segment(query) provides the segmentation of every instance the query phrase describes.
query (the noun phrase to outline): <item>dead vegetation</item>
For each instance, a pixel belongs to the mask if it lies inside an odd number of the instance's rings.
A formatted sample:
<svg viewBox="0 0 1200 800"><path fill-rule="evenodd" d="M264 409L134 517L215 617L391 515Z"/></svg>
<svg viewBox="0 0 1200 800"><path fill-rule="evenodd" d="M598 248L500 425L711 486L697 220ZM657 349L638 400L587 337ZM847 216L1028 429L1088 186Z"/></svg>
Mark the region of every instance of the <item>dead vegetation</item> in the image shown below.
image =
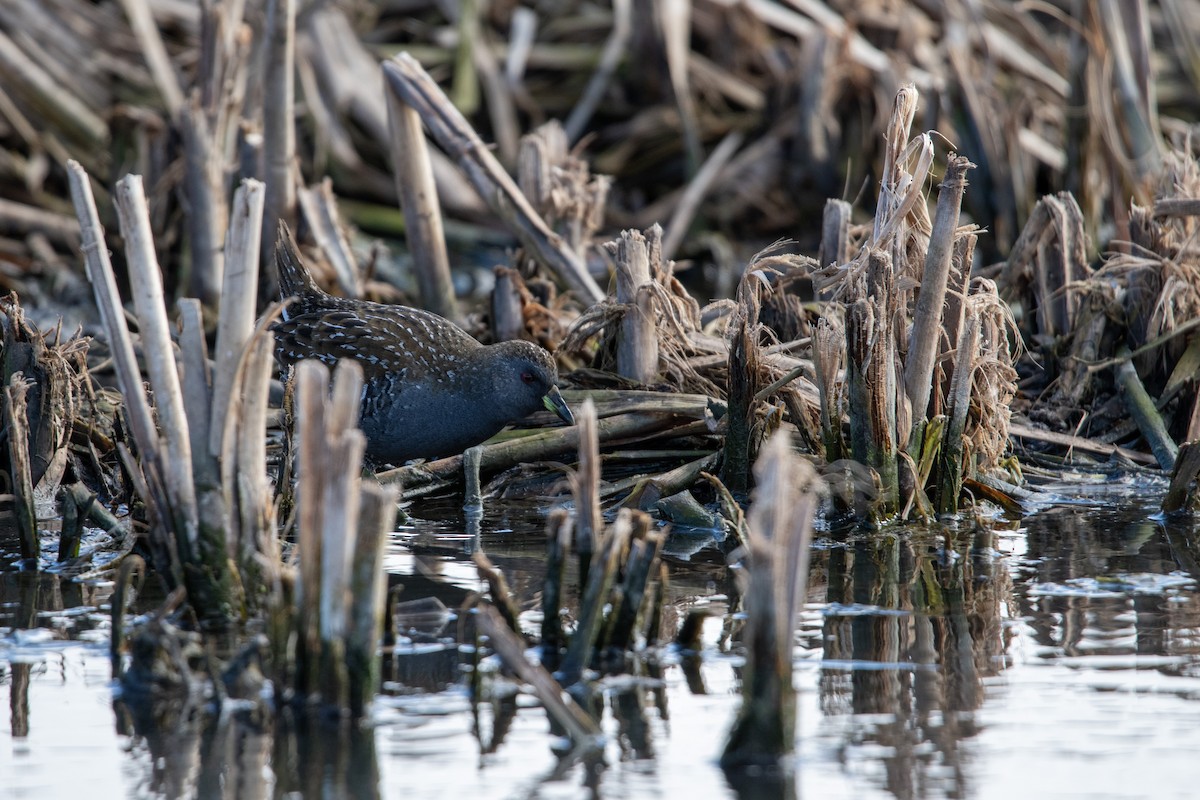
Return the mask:
<svg viewBox="0 0 1200 800"><path fill-rule="evenodd" d="M586 582L581 627L570 642L550 623L543 638L572 686L597 659L602 623L620 652L638 646L637 610L652 605L660 543L640 512L717 506L733 547L745 534L741 510L764 444L815 466L831 489L833 509L869 525L956 512L964 498L985 496L1019 512L1019 470L1006 462L1011 434L1024 441L1139 457L1176 470L1169 507L1195 506L1193 441L1200 432L1197 229L1200 183L1193 127L1200 114L1194 52L1200 18L1183 3L883 4L706 0L694 3L567 3L556 13L508 4L410 4L403 14L368 4L14 0L0 9L0 284L37 308L5 304L5 408L12 494L27 559L37 559L38 493L66 474L109 502L132 501L145 555L171 596L202 627L221 628L252 614L266 620L277 686L362 713L374 677L369 663L383 602L370 570L354 569L343 530L364 532L362 563L377 564L392 495L360 479L353 370L339 374L330 406L323 377L310 375L295 401L302 480L321 481L294 501L300 565L283 559L275 493L289 494L291 458L267 459L269 341L252 323L274 295L268 237L281 219L304 231L323 281L345 294L426 304L485 338L527 337L555 351L579 402L596 402L595 445L579 428L527 431L486 445L478 457L491 494L542 491L575 453L620 453L648 466L605 478L599 459L586 468L589 495L575 521L595 534L576 554L606 561ZM410 498L458 485L462 456L381 472ZM110 348L85 364L82 337L49 347L25 318L78 318ZM451 252L465 275L495 280L485 311L454 297ZM497 644L506 636L502 584L479 558L499 613L479 623ZM367 237L402 235L411 249L411 270ZM581 741L594 729L566 702L560 720ZM634 607L634 620L602 607L621 592ZM97 303L78 304L84 260ZM512 657L513 668L553 694L556 687ZM622 507L611 530L598 521L601 506ZM550 550L569 541L559 514ZM751 534L751 570L767 559ZM116 384L123 403L117 412L102 384ZM1026 449L1023 458L1053 463L1059 456ZM347 585L367 605L347 610ZM134 297L131 327L120 293Z"/></svg>

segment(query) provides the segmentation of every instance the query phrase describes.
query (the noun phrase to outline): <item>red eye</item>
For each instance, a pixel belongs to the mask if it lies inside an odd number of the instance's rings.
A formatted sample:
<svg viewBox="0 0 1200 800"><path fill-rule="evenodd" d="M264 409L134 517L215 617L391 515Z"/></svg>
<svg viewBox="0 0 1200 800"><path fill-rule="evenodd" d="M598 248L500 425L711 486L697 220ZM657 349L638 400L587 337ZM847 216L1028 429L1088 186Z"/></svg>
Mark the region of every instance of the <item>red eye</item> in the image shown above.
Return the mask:
<svg viewBox="0 0 1200 800"><path fill-rule="evenodd" d="M535 382L535 377L532 372L526 371L521 374L521 378L523 382L527 384L531 384Z"/></svg>

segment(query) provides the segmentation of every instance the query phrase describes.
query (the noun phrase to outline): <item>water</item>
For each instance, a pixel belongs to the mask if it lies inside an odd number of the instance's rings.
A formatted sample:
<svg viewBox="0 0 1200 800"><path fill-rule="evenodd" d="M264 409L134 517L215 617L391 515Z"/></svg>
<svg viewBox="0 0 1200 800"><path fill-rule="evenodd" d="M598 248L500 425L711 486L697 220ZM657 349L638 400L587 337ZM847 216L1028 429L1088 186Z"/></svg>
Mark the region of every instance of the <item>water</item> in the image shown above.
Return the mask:
<svg viewBox="0 0 1200 800"><path fill-rule="evenodd" d="M1105 485L1055 487L1058 499L1023 520L964 520L951 527L844 538L825 533L814 551L807 600L794 640L800 727L792 786L751 783L740 795L845 798L1195 798L1195 756L1200 744L1200 537L1193 523L1156 518L1157 484L1116 480ZM558 760L544 715L533 701L497 677L486 701L473 710L457 673L458 649L444 642L457 623L427 604L409 607L418 636L385 662L385 687L370 730L353 736L301 730L284 718L265 728L231 714L202 727L193 709L165 710L156 730L113 699L107 655L107 585L73 586L35 575L0 575L0 678L11 712L0 732L0 798L64 797L82 791L98 797L319 797L626 798L726 798L738 796L715 763L737 705L739 657L728 635L727 584L712 552L700 549L690 562L673 563L668 625L696 606L710 610L698 664L666 652L659 674L608 682L604 726L609 738L603 765ZM541 582L541 523L512 509L484 519L480 540L464 535L453 512L397 533L387 563L402 602L434 596L452 610L479 587L467 553L481 543L531 610ZM679 553L695 552L695 542L677 542Z"/></svg>

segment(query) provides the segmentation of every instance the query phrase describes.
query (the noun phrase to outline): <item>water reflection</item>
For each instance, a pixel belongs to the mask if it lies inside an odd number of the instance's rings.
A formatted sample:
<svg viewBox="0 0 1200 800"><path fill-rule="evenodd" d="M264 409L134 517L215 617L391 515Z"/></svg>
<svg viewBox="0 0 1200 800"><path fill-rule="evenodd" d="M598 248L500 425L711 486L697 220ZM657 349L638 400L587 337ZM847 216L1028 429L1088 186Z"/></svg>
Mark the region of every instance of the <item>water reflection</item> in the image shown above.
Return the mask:
<svg viewBox="0 0 1200 800"><path fill-rule="evenodd" d="M826 612L821 630L824 664L819 681L821 710L828 715L857 715L865 719L857 728L855 746L876 745L886 773L885 788L899 799L925 796L930 785L942 782L950 796L970 796L967 767L960 741L977 733L973 713L984 700L983 680L1000 672L1009 638L1002 623L1003 599L1012 590L1010 577L996 555L996 532L982 527L970 530L861 538L826 551L824 562Z"/></svg>
<svg viewBox="0 0 1200 800"><path fill-rule="evenodd" d="M813 553L807 608L796 633L801 734L792 772L728 784L715 761L737 704L737 619L717 557L700 553L673 565L664 639L678 633L695 645L639 664L637 676L606 680L598 697L609 744L601 759L582 762L563 754L542 711L501 676L473 704L462 676L471 654L458 645L462 607L479 587L468 551L482 545L513 585L525 611L535 609L543 578L541 533L533 522L486 520L479 539L447 527L403 533L392 550L392 598L401 605L382 669L385 685L374 727L361 730L262 714L252 701L233 704L213 715L209 697L145 705L121 696L113 704L101 647L82 666L60 648L105 637L107 588L64 583L44 575L0 573L0 683L9 689L9 734L18 743L15 796L53 796L68 777L62 769L66 725L84 726L78 701L66 715L57 708L64 691L83 683L102 717L88 735L112 737L87 758L123 761L123 772L102 796L282 798L436 796L508 797L711 798L1048 796L1054 793L1046 763L1079 795L1137 795L1140 788L1109 788L1140 771L1123 768L1120 753L1152 754L1154 794L1186 796L1192 784L1189 761L1200 694L1200 537L1192 520L1157 520L1149 506L1108 500L1054 507L1016 523L972 523L827 540ZM80 780L87 782L102 768L82 766Z"/></svg>

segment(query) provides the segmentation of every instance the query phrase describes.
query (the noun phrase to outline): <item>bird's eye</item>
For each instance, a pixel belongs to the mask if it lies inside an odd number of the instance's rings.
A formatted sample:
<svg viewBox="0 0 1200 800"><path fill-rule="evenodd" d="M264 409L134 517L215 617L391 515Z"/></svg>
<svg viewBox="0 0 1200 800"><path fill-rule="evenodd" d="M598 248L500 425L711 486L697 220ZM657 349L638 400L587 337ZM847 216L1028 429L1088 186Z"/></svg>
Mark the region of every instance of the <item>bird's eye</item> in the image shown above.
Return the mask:
<svg viewBox="0 0 1200 800"><path fill-rule="evenodd" d="M535 377L532 372L528 371L524 371L521 375L522 381L527 384L531 384L535 382Z"/></svg>

